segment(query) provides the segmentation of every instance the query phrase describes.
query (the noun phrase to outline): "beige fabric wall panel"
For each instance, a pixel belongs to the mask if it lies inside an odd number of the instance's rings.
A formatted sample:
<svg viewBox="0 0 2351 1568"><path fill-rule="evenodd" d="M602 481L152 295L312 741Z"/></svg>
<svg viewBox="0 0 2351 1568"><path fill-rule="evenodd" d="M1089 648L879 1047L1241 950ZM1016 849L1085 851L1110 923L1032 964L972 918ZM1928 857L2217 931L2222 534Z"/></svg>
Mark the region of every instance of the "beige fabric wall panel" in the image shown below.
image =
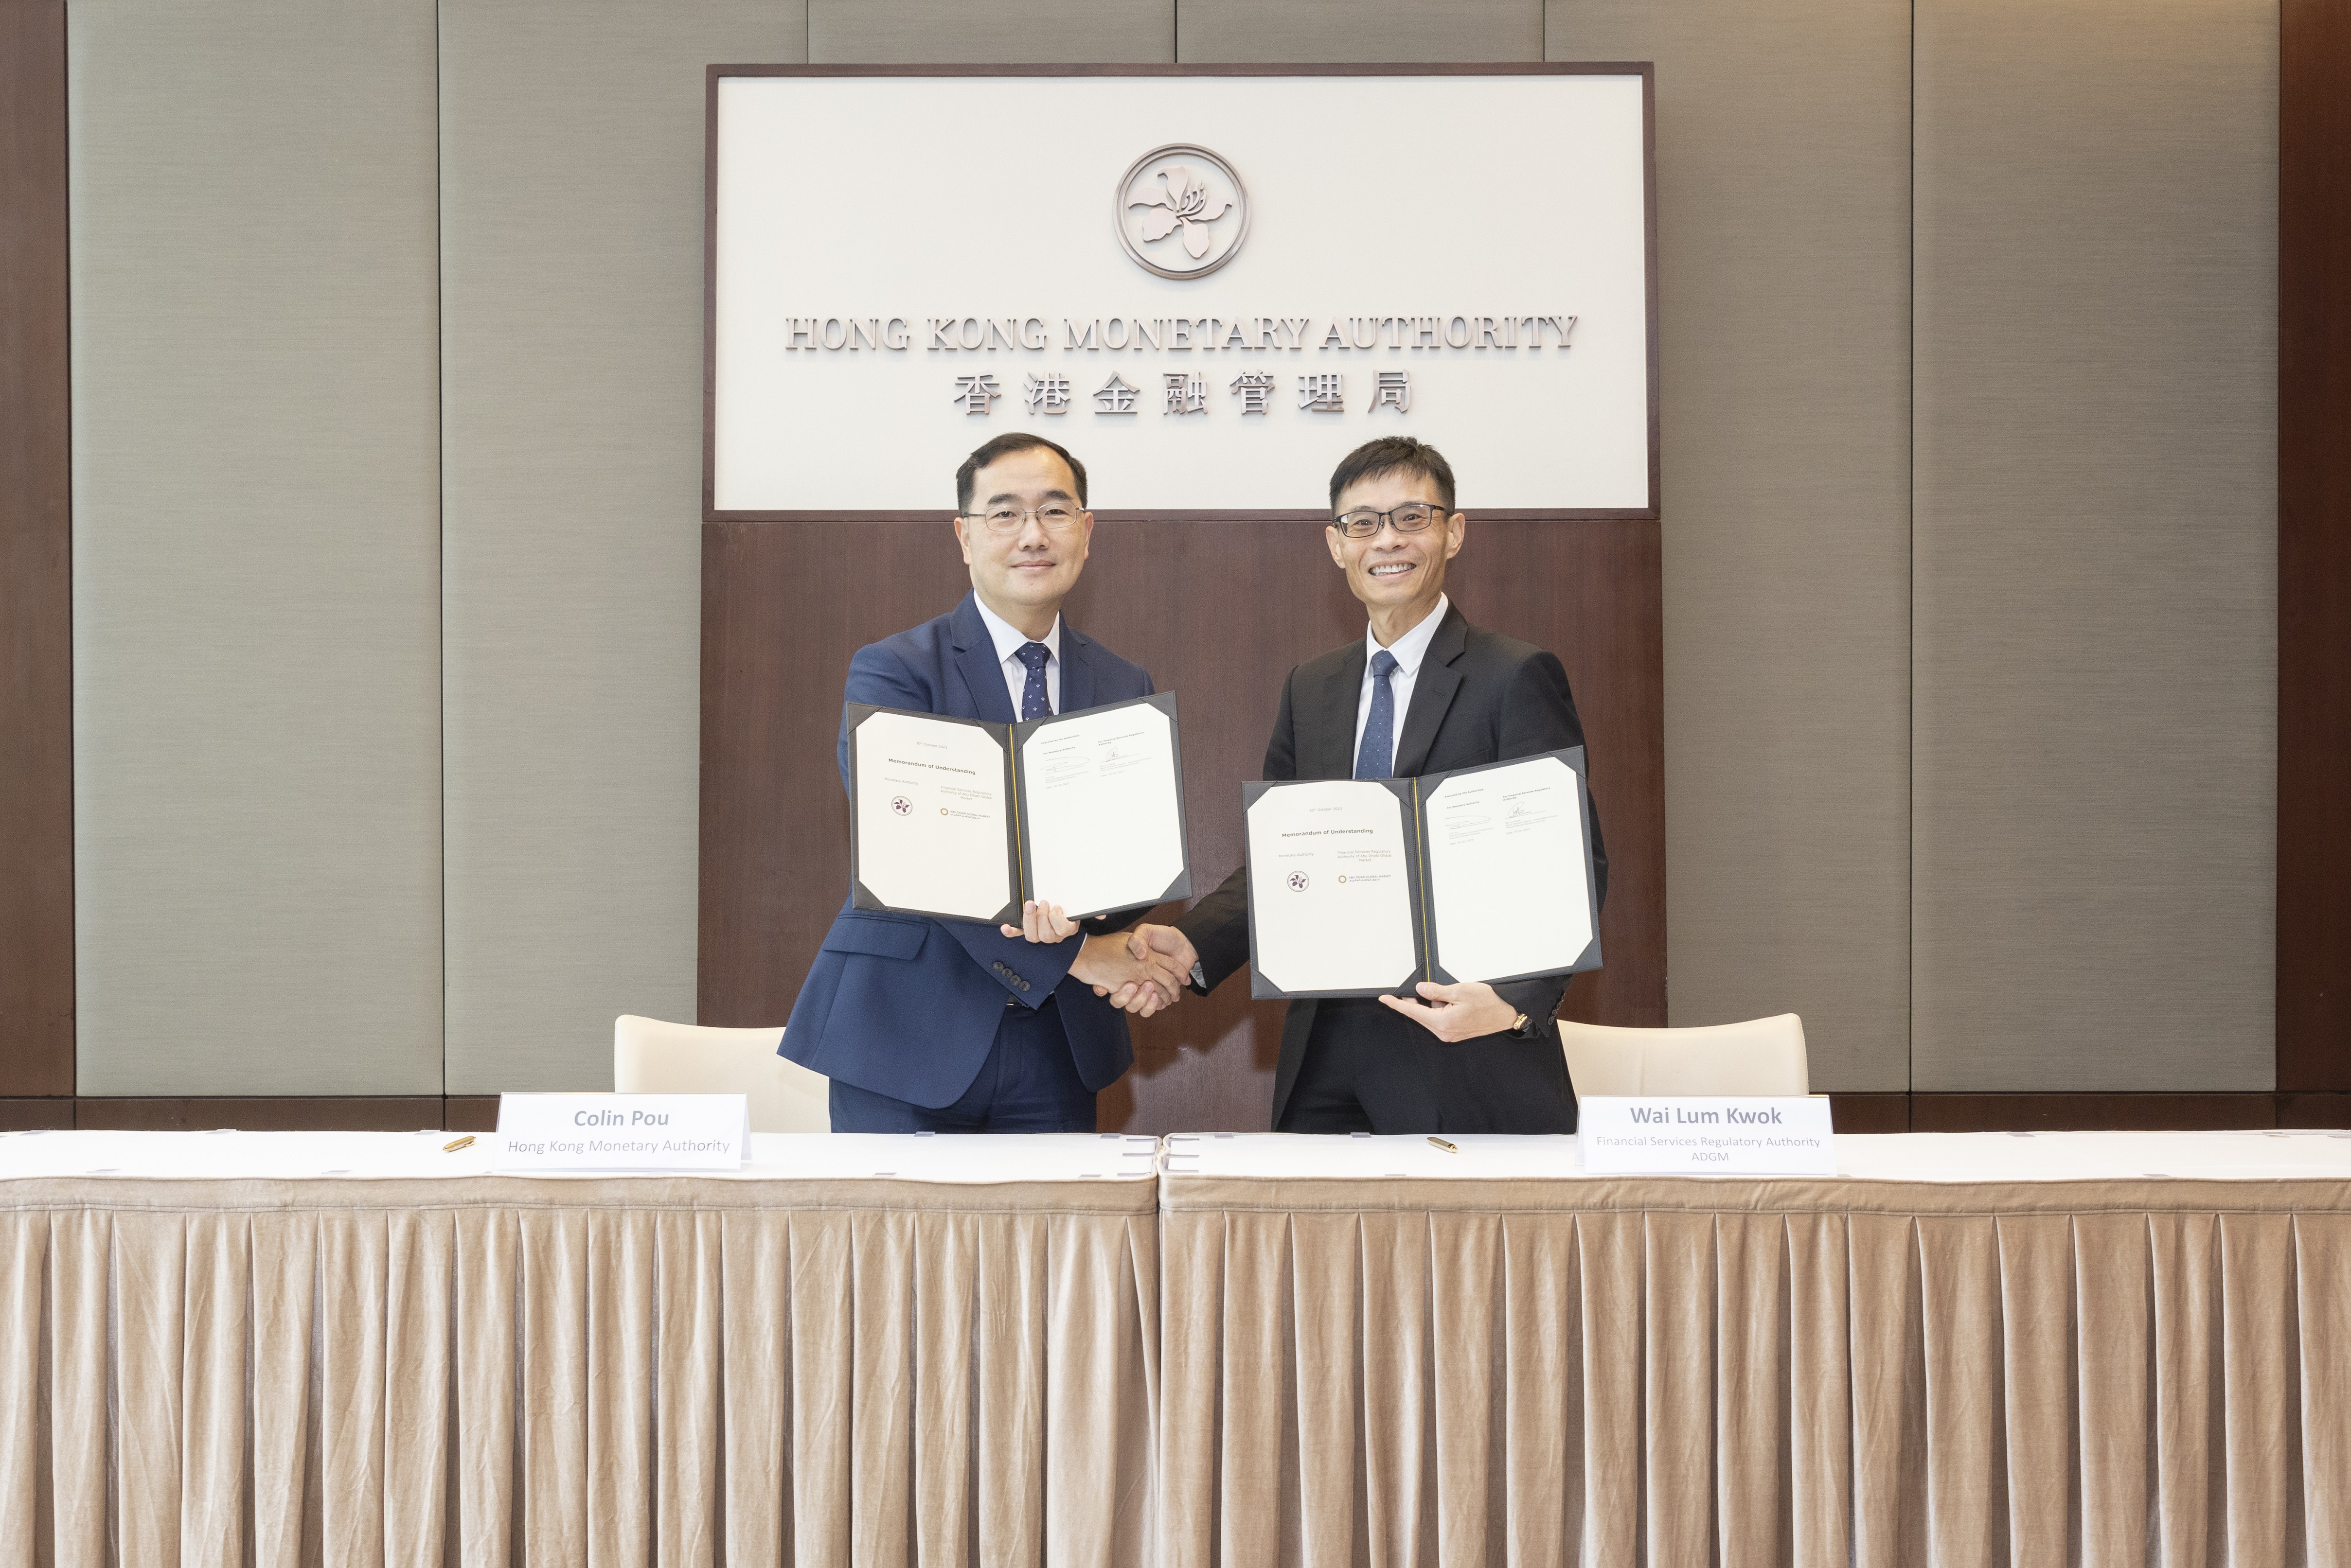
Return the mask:
<svg viewBox="0 0 2351 1568"><path fill-rule="evenodd" d="M705 71L707 63L804 59L803 8L747 0L657 6L631 0L450 0L442 12L448 1083L452 1094L610 1086L611 1020L623 1012L690 1022L695 1008Z"/></svg>
<svg viewBox="0 0 2351 1568"><path fill-rule="evenodd" d="M429 0L321 6L297 0L77 0L69 14L74 378L76 834L78 1089L83 1095L436 1094L442 1090L434 8Z"/></svg>
<svg viewBox="0 0 2351 1568"><path fill-rule="evenodd" d="M2276 7L2267 0L2219 0L2152 7L2106 0L1928 0L1917 18L1915 1087L1923 1090L2262 1090L2273 1083L2275 527Z"/></svg>
<svg viewBox="0 0 2351 1568"><path fill-rule="evenodd" d="M1166 63L1176 59L1176 0L806 0L807 59L819 64Z"/></svg>
<svg viewBox="0 0 2351 1568"><path fill-rule="evenodd" d="M1816 1090L1868 1091L1908 1088L1908 489L1909 5L1902 0L1758 6L1746 0L1553 0L1547 29L1552 59L1655 60L1659 241L1670 1017L1676 1025L1707 1024L1794 1010L1803 1017Z"/></svg>
<svg viewBox="0 0 2351 1568"><path fill-rule="evenodd" d="M1536 61L1543 58L1543 0L1453 0L1442 5L1418 0L1182 0L1177 8L1178 57L1185 62L1374 62L1385 63Z"/></svg>

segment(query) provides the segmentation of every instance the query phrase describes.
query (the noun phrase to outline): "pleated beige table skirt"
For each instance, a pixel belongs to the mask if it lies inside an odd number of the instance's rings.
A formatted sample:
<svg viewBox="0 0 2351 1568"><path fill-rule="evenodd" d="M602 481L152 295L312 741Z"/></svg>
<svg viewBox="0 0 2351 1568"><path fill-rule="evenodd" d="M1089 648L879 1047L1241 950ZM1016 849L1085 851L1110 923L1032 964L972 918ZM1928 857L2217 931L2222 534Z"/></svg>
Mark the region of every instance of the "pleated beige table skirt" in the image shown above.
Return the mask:
<svg viewBox="0 0 2351 1568"><path fill-rule="evenodd" d="M961 1185L885 1180L112 1180L94 1177L0 1183L0 1565L589 1564L1132 1564L1150 1552L1158 1293L1153 1181Z"/></svg>
<svg viewBox="0 0 2351 1568"><path fill-rule="evenodd" d="M1173 1171L1152 1180L204 1179L46 1177L0 1181L0 1564L2351 1564L2351 1180L1272 1179Z"/></svg>
<svg viewBox="0 0 2351 1568"><path fill-rule="evenodd" d="M1170 1174L1162 1176L1165 1397L1161 1450L1163 1568L1391 1565L1925 1565L2351 1564L2351 1183L2325 1181L1948 1182L1788 1180L1366 1181Z"/></svg>

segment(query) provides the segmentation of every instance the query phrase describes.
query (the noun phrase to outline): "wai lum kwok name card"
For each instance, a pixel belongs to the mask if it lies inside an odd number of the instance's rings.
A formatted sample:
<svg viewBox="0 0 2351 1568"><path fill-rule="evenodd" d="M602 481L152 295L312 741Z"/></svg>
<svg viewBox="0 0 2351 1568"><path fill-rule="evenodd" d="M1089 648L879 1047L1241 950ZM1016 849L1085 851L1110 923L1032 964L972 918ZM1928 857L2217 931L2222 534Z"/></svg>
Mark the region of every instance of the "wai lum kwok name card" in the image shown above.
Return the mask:
<svg viewBox="0 0 2351 1568"><path fill-rule="evenodd" d="M740 1094L508 1094L500 1096L497 1132L501 1147L491 1168L501 1173L618 1171L732 1171L747 1163L748 1152L747 1097Z"/></svg>
<svg viewBox="0 0 2351 1568"><path fill-rule="evenodd" d="M1614 1174L1782 1175L1835 1175L1836 1168L1829 1101L1826 1096L1589 1096L1579 1097L1577 1136L1581 1162L1587 1171Z"/></svg>

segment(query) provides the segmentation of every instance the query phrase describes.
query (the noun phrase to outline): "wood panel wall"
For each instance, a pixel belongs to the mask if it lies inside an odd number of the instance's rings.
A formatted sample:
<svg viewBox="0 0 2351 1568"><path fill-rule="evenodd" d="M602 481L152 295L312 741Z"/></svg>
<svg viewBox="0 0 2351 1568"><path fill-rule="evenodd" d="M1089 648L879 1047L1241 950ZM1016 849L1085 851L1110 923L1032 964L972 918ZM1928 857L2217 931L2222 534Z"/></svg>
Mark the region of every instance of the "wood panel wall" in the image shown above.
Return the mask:
<svg viewBox="0 0 2351 1568"><path fill-rule="evenodd" d="M70 1096L75 1088L68 265L65 8L60 0L12 0L0 7L0 1096Z"/></svg>
<svg viewBox="0 0 2351 1568"><path fill-rule="evenodd" d="M709 1025L780 1024L848 887L848 815L834 758L842 686L854 649L949 609L969 585L944 513L936 522L728 523L705 524L700 1020ZM1150 670L1159 689L1179 694L1195 883L1204 893L1240 861L1239 784L1258 778L1282 680L1294 664L1364 634L1364 615L1329 560L1318 524L1291 521L1119 521L1099 523L1085 575L1065 610L1069 622ZM1588 1021L1660 1027L1666 1020L1661 589L1656 523L1478 521L1447 585L1470 620L1552 649L1565 663L1591 745L1593 793L1607 838L1612 880L1601 927L1607 967L1571 986L1564 1012ZM1281 1007L1251 1002L1240 980L1136 1027L1137 1070L1102 1096L1104 1130L1252 1130L1266 1127Z"/></svg>
<svg viewBox="0 0 2351 1568"><path fill-rule="evenodd" d="M2335 0L2285 0L2281 8L2278 514L2277 1088L2283 1092L2351 1092L2351 8Z"/></svg>

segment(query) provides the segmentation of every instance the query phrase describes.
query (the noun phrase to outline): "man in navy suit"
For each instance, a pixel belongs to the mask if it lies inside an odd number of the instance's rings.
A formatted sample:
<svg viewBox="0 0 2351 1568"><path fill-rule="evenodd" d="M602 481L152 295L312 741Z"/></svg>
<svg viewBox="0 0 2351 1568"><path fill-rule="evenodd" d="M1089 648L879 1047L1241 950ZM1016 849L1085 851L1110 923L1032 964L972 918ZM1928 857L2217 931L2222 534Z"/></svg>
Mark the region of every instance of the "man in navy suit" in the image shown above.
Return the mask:
<svg viewBox="0 0 2351 1568"><path fill-rule="evenodd" d="M1172 967L1114 929L1122 916L1089 921L1056 940L1038 940L1060 911L1029 904L1021 928L856 909L845 903L801 987L779 1053L831 1079L831 1126L835 1132L1094 1131L1095 1093L1126 1071L1134 1060L1125 1017L1105 991L1144 1016L1173 1001L1182 982ZM958 469L956 532L973 588L949 613L858 650L852 660L844 701L1006 723L1151 694L1150 675L1062 622L1058 612L1086 562L1092 528L1083 466L1057 444L1018 432L988 441ZM849 774L846 713L839 750L844 784Z"/></svg>

